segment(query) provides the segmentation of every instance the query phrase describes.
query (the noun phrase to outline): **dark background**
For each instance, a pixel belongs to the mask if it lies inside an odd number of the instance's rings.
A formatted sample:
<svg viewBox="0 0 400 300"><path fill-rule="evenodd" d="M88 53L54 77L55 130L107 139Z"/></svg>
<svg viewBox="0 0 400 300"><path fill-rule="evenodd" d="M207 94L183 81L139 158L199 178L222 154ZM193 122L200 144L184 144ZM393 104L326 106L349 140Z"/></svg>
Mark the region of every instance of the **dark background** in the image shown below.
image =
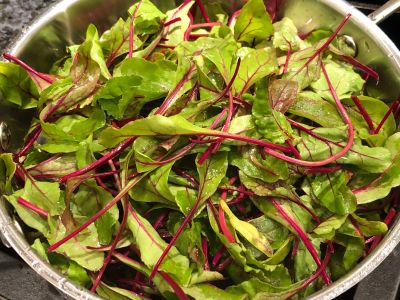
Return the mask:
<svg viewBox="0 0 400 300"><path fill-rule="evenodd" d="M30 300L40 300L44 299L48 300L59 299L62 297L57 290L40 277L18 258L12 250L7 248L0 243L0 300L6 299L13 300L29 299ZM394 252L371 274L358 285L337 299L338 300L350 299L361 300L389 300L400 299L400 293L398 293L400 281L400 246L398 246ZM0 0L0 54L8 46L11 40L20 32L22 28L28 24L45 9L57 0ZM400 48L400 13L397 14L381 24L380 26ZM373 0L368 1L364 0L357 0L362 4L374 4L378 6L386 1ZM371 10L363 10L368 14Z"/></svg>

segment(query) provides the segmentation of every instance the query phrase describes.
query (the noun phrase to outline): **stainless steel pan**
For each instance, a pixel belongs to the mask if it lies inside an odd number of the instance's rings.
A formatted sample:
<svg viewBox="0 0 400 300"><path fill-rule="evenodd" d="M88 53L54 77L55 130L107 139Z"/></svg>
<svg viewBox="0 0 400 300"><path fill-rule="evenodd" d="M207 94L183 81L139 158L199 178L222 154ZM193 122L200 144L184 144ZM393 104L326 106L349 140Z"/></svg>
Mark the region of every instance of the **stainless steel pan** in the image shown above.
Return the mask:
<svg viewBox="0 0 400 300"><path fill-rule="evenodd" d="M380 29L376 24L386 18L400 7L400 0L392 0L368 17L343 0L284 0L280 13L293 19L299 28L304 33L316 28L335 28L347 13L353 14L351 20L340 33L352 37L357 46L359 60L375 69L380 73L381 79L379 85L373 84L368 85L369 93L389 101L400 95L400 52L387 36ZM135 1L129 0L64 0L53 6L21 34L10 47L9 51L41 71L46 71L56 59L63 55L65 46L82 41L86 27L90 23L96 24L100 30L104 30L115 22L119 16L125 16L125 10ZM1 198L0 203L0 236L4 244L12 248L37 272L50 283L70 297L77 299L100 299L95 295L71 282L53 269L34 252L26 241L18 224L13 218L6 203ZM400 241L400 217L394 224L380 244L368 257L361 262L348 274L330 286L312 295L308 299L332 299L341 294L356 284L371 272L384 260ZM0 100L0 121L4 123L0 128L0 133L5 138L11 133L11 151L21 145L30 122L30 112L21 112L2 105ZM207 1L218 1L232 10L242 5L245 0L203 0ZM154 0L161 8L174 4L175 0ZM8 130L4 125L8 124Z"/></svg>

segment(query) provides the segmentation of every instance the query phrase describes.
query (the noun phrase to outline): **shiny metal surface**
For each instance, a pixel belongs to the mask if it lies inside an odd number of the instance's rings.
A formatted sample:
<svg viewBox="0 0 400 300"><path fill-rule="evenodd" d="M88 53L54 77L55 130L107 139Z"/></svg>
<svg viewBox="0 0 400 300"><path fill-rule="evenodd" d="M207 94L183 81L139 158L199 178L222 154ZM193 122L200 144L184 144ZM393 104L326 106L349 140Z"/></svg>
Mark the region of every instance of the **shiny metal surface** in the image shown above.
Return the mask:
<svg viewBox="0 0 400 300"><path fill-rule="evenodd" d="M284 0L281 15L291 17L302 32L308 32L317 28L335 28L347 13L352 13L351 21L342 29L341 33L353 38L357 46L358 54L357 58L364 63L376 69L382 76L379 84L372 82L367 86L370 94L381 97L389 102L400 94L400 52L385 34L366 16L343 0ZM114 23L120 16L125 17L127 8L135 2L131 0L65 0L52 7L24 32L8 50L42 72L46 71L55 60L64 54L65 46L81 42L86 28L89 23L93 23L102 31ZM55 271L32 250L8 210L7 204L1 198L0 203L0 236L34 269L44 278L67 295L76 299L101 299L88 291L74 284ZM381 263L400 241L400 221L398 217L395 223L378 247L352 271L330 286L312 295L308 299L333 299L360 281ZM12 133L10 149L17 149L22 143L30 122L31 112L21 112L4 105L0 100L0 121L6 121ZM246 0L202 0L204 1L219 2L231 11L238 8ZM163 11L175 5L175 0L158 0L154 1Z"/></svg>
<svg viewBox="0 0 400 300"><path fill-rule="evenodd" d="M379 23L391 15L398 9L400 8L400 0L390 0L385 4L381 7L369 15L369 18L375 23Z"/></svg>

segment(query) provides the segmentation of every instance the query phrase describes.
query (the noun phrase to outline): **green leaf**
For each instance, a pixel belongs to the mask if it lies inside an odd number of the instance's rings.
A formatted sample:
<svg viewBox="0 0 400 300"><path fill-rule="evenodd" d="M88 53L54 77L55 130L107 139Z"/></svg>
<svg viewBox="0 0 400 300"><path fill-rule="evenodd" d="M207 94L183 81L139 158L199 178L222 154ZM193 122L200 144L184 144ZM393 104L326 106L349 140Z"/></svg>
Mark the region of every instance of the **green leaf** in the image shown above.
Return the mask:
<svg viewBox="0 0 400 300"><path fill-rule="evenodd" d="M279 180L284 180L288 179L289 173L287 165L284 161L278 159L271 156L267 156L264 161L261 157L258 148L252 147L244 147L236 151L230 153L230 158L231 164L237 167L248 176L259 179L268 183L273 183Z"/></svg>
<svg viewBox="0 0 400 300"><path fill-rule="evenodd" d="M16 165L14 162L12 154L6 153L2 153L4 154L0 154L0 190L1 194L11 194L12 192L12 188L11 184L16 170Z"/></svg>
<svg viewBox="0 0 400 300"><path fill-rule="evenodd" d="M363 116L359 113L359 109L355 105L352 100L347 100L347 99L342 102L347 105L348 109L347 110L350 117L356 130L359 134L360 138L365 140L372 146L383 146L388 138L396 132L396 122L394 118L393 114L390 114L378 134L370 135L369 128ZM379 124L386 114L389 109L388 105L381 100L365 96L359 96L358 98L369 115L375 128L377 128Z"/></svg>
<svg viewBox="0 0 400 300"><path fill-rule="evenodd" d="M269 86L269 101L273 109L281 113L285 113L295 100L298 92L298 86L297 81L284 79L272 80Z"/></svg>
<svg viewBox="0 0 400 300"><path fill-rule="evenodd" d="M356 198L348 186L349 176L345 171L338 171L338 172L323 174L319 174L313 179L311 183L312 193L318 201L332 212L337 214L342 215L354 212L356 208L357 203Z"/></svg>
<svg viewBox="0 0 400 300"><path fill-rule="evenodd" d="M222 180L226 176L226 172L228 167L228 156L226 152L218 152L212 155L204 161L204 163L199 166L198 161L201 155L197 155L196 162L197 170L199 177L199 189L198 196L200 199L200 203L204 203L209 198L214 195L218 188Z"/></svg>
<svg viewBox="0 0 400 300"><path fill-rule="evenodd" d="M32 203L48 212L50 216L57 216L63 213L65 207L64 198L61 193L59 186L59 183L53 182L55 183L28 180L25 185L22 196L24 199Z"/></svg>
<svg viewBox="0 0 400 300"><path fill-rule="evenodd" d="M103 33L100 38L100 44L104 52L104 54L107 58L107 65L111 64L114 60L124 54L128 53L129 49L129 42L130 44L129 36L131 21L130 17L126 22L120 18L111 28ZM137 50L141 47L143 43L137 36L137 32L138 28L136 26L135 30L134 43L133 42L134 47L133 50Z"/></svg>
<svg viewBox="0 0 400 300"><path fill-rule="evenodd" d="M386 224L382 222L378 221L371 221L365 218L360 217L355 214L352 214L352 216L356 222L358 224L359 228L364 235L369 237L370 236L381 235L385 234L388 230L388 228Z"/></svg>
<svg viewBox="0 0 400 300"><path fill-rule="evenodd" d="M286 119L285 115L279 112L272 109L268 100L269 96L266 84L260 83L257 87L256 92L256 96L253 100L252 115L258 131L266 138L272 142L277 143L284 143L288 137L292 133L292 129L290 125Z"/></svg>
<svg viewBox="0 0 400 300"><path fill-rule="evenodd" d="M247 189L248 189L255 193L256 195L261 196L275 196L277 195L275 191L278 188L285 185L282 181L278 181L273 183L268 183L262 180L246 175L243 171L239 170L239 176L241 181Z"/></svg>
<svg viewBox="0 0 400 300"><path fill-rule="evenodd" d="M233 85L233 93L240 96L250 89L253 85L261 79L275 72L277 72L278 68L278 62L276 56L276 50L270 47L253 50L253 49L243 57L240 66L237 77ZM231 73L236 69L236 63L235 66L232 66Z"/></svg>
<svg viewBox="0 0 400 300"><path fill-rule="evenodd" d="M96 227L92 224L73 239L71 239L63 244L54 251L65 256L79 264L81 266L90 271L99 271L103 265L104 257L103 252L89 250L88 247L99 247L99 242ZM65 225L58 219L49 219L50 232L47 236L49 243L53 244L66 236L71 231L66 229ZM76 226L78 226L88 219L86 218L83 219L78 216L78 218L75 217ZM71 228L72 232L75 228Z"/></svg>
<svg viewBox="0 0 400 300"><path fill-rule="evenodd" d="M220 204L225 212L228 216L231 224L236 231L237 231L246 239L259 250L269 257L273 256L273 250L266 236L258 231L257 228L250 223L245 221L242 221L235 216L229 208L225 201L221 200Z"/></svg>
<svg viewBox="0 0 400 300"><path fill-rule="evenodd" d="M132 291L124 289L117 287L113 287L108 285L101 281L96 290L96 291L100 296L106 299L113 300L142 300L147 299Z"/></svg>
<svg viewBox="0 0 400 300"><path fill-rule="evenodd" d="M207 47L202 53L202 55L212 62L217 68L219 72L223 77L227 84L231 79L231 73L232 65L234 64L236 55L238 48L237 42L230 36L226 37L228 38L222 39L212 39L204 40L204 42L207 42ZM212 47L208 46L211 45Z"/></svg>
<svg viewBox="0 0 400 300"><path fill-rule="evenodd" d="M182 135L209 134L215 133L215 131L199 127L194 125L178 115L170 117L166 117L158 115L154 115L146 118L137 120L129 123L120 129L108 128L102 132L100 139L102 144L107 147L113 147L123 141L129 136L150 136L165 135L169 136Z"/></svg>
<svg viewBox="0 0 400 300"><path fill-rule="evenodd" d="M234 29L234 35L236 40L240 42L244 42L250 45L257 44L267 39L272 34L274 29L272 24L271 19L262 0L249 0L243 7L237 19Z"/></svg>
<svg viewBox="0 0 400 300"><path fill-rule="evenodd" d="M343 216L337 215L333 215L333 216L329 218L320 224L312 231L320 237L328 240L332 240L335 234L336 230L337 230L342 226L345 221L347 217L347 215L341 215Z"/></svg>
<svg viewBox="0 0 400 300"><path fill-rule="evenodd" d="M339 126L344 125L343 121L337 110L335 106L329 102L323 99L316 93L309 91L303 91L298 94L295 100L289 108L289 113L302 117L306 118L324 127L331 127L333 123Z"/></svg>
<svg viewBox="0 0 400 300"><path fill-rule="evenodd" d="M21 205L17 202L19 197L23 197L22 196L24 192L23 190L17 190L14 194L10 195L4 195L5 199L13 206L16 212L26 225L40 232L46 236L50 229L47 220L43 217L39 215L31 210Z"/></svg>
<svg viewBox="0 0 400 300"><path fill-rule="evenodd" d="M73 172L77 170L76 158L75 155L67 154L65 155L59 155L53 156L48 159L43 161L38 164L34 164L31 168L27 169L30 175L35 176L46 175L44 176L50 177L57 178Z"/></svg>
<svg viewBox="0 0 400 300"><path fill-rule="evenodd" d="M88 218L92 216L94 211L95 212L99 211L113 199L113 196L98 185L92 180L84 182L86 184L80 185L78 192L73 196L73 201L76 206L76 210L83 216ZM119 211L117 206L114 206L109 210L97 220L96 219L95 224L99 241L103 245L107 245L111 243L113 234L113 227L118 223Z"/></svg>
<svg viewBox="0 0 400 300"><path fill-rule="evenodd" d="M188 15L189 10L190 10L195 2L191 1L186 3L182 4L177 8L166 12L167 17L166 20L172 20L178 18L182 19L181 20L165 28L163 32L163 36L166 40L164 43L165 45L176 46L185 40L184 39L185 33L188 28L190 24L190 19Z"/></svg>
<svg viewBox="0 0 400 300"><path fill-rule="evenodd" d="M102 109L109 115L117 119L122 119L129 105L138 101L136 95L136 87L140 85L142 81L140 77L132 75L133 76L114 77L107 82L100 90L96 95L94 99L95 103L98 101Z"/></svg>
<svg viewBox="0 0 400 300"><path fill-rule="evenodd" d="M129 194L133 199L137 201L148 202L155 202L164 203L170 206L174 206L175 199L169 188L168 178L172 168L174 161L158 168L151 173L147 178L147 180L142 180L130 190Z"/></svg>
<svg viewBox="0 0 400 300"><path fill-rule="evenodd" d="M166 96L174 86L175 80L175 74L177 70L177 65L167 60L163 60L152 62L142 58L134 58L127 59L122 62L114 72L114 76L119 77L132 76L140 77L142 82L134 82L130 85L134 92L135 96L139 97L139 101L146 103L147 102L159 99ZM122 87L121 92L126 91L126 87ZM130 80L126 80L126 84L128 85Z"/></svg>
<svg viewBox="0 0 400 300"><path fill-rule="evenodd" d="M294 77L298 83L299 89L302 90L306 88L313 82L321 78L322 73L320 67L319 60L315 59L306 65L304 64L313 56L320 45L317 44L310 47L304 49L300 51L293 52L290 58L287 69L287 73L282 76L283 79L287 79L292 80ZM286 58L285 56L279 60L279 64L281 65L285 64ZM325 81L325 78L320 79Z"/></svg>
<svg viewBox="0 0 400 300"><path fill-rule="evenodd" d="M294 266L295 276L296 282L307 278L316 271L318 266L306 247L302 241L299 241L298 249L294 258ZM312 244L317 251L320 257L320 250L320 243L319 239L311 239Z"/></svg>
<svg viewBox="0 0 400 300"><path fill-rule="evenodd" d="M100 70L102 76L103 76L107 79L111 79L111 75L105 62L103 53L99 39L98 32L95 26L91 24L87 29L85 42L81 44L77 51L78 55L78 59L76 63L77 67L73 66L71 70L73 74L84 72L81 68L83 66L79 66L81 62L80 60L83 59L82 62L86 61L90 61L89 63L93 62L97 65Z"/></svg>
<svg viewBox="0 0 400 300"><path fill-rule="evenodd" d="M348 138L347 131L344 127L336 127L334 128L315 128L313 132L326 139L333 142L327 143L315 138L305 133L302 137L302 142L297 145L297 147L303 159L315 161L330 158L334 153L338 153L346 143ZM362 145L356 138L356 140L351 149L343 156L336 161L337 163L349 165L353 165L362 170L372 173L378 173L382 172L388 168L391 162L389 150L383 147L370 147Z"/></svg>
<svg viewBox="0 0 400 300"><path fill-rule="evenodd" d="M35 84L31 78L26 71L19 66L15 64L11 63L0 62L0 95L2 99L15 105L16 105L22 109L28 109L36 107L39 96L38 90Z"/></svg>
<svg viewBox="0 0 400 300"><path fill-rule="evenodd" d="M205 261L204 254L202 250L201 234L202 230L202 226L200 222L194 221L189 224L180 235L175 243L175 245L181 253L185 253L191 260L197 264L199 268L203 269ZM167 226L168 229L171 234L176 234L176 232L183 221L185 217L180 213L174 212L169 214ZM200 274L193 274L191 280L191 285L195 281L200 282L202 275ZM217 277L221 277L221 274L217 273Z"/></svg>
<svg viewBox="0 0 400 300"><path fill-rule="evenodd" d="M352 66L343 63L330 60L327 62L325 62L325 67L329 78L331 82L334 87L339 99L349 98L353 94L359 94L363 87L365 82L360 75L353 70ZM331 93L325 77L323 74L319 79L311 84L311 87L314 91L325 99L333 101L333 97Z"/></svg>
<svg viewBox="0 0 400 300"><path fill-rule="evenodd" d="M394 187L400 186L400 133L397 133L388 138L385 147L390 150L391 154L391 162L387 168L383 170L381 174L361 187L358 187L354 192L357 198L357 203L362 204L371 202L386 197Z"/></svg>
<svg viewBox="0 0 400 300"><path fill-rule="evenodd" d="M135 32L138 34L149 34L156 33L159 29L161 24L161 20L165 19L166 15L159 10L157 6L153 4L150 0L143 0L137 10L138 3L129 8L128 12L131 16L137 9L135 20L134 18L135 28Z"/></svg>
<svg viewBox="0 0 400 300"><path fill-rule="evenodd" d="M217 287L211 284L199 284L194 286L190 287L184 289L185 293L191 297L196 300L211 300L215 299L228 300L243 300L248 298L244 293L224 290Z"/></svg>
<svg viewBox="0 0 400 300"><path fill-rule="evenodd" d="M279 22L275 22L273 25L274 28L273 43L274 48L278 48L283 51L289 51L291 48L293 52L299 50L304 42L300 39L298 35L298 31L295 25L291 19L284 17Z"/></svg>
<svg viewBox="0 0 400 300"><path fill-rule="evenodd" d="M57 269L64 275L68 277L69 279L82 286L89 287L91 283L91 280L85 269L83 268L73 261L69 260L63 256L57 253L47 253L48 246L49 247L47 243L43 243L38 239L36 239L31 247L45 260Z"/></svg>
<svg viewBox="0 0 400 300"><path fill-rule="evenodd" d="M133 238L133 242L138 248L140 252L142 261L148 268L152 268L156 263L167 245L167 243L160 237L158 233L151 225L148 220L140 216L134 209L130 209L130 211L127 224L132 233ZM187 257L179 253L176 247L172 247L168 254L161 265L159 269L172 275L182 284L188 284L192 270L189 267L189 261Z"/></svg>

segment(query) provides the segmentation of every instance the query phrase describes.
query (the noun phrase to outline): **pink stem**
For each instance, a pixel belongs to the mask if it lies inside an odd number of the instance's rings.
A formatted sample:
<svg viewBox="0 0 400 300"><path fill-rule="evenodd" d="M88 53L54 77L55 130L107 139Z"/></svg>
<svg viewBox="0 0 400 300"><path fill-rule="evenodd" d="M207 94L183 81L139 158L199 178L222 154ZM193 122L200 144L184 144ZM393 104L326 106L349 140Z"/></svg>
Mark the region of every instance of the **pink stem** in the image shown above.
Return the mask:
<svg viewBox="0 0 400 300"><path fill-rule="evenodd" d="M318 49L315 52L306 62L294 75L295 76L299 74L303 69L307 67L307 65L322 53L330 44L338 34L343 27L347 22L351 16L351 14L347 14L344 20L342 21L334 32L322 46Z"/></svg>
<svg viewBox="0 0 400 300"><path fill-rule="evenodd" d="M228 27L232 27L231 26L233 22L238 16L241 12L241 10L238 10L234 12L230 18L228 22Z"/></svg>
<svg viewBox="0 0 400 300"><path fill-rule="evenodd" d="M220 248L216 253L212 261L212 265L215 266L216 266L221 259L224 254L225 254L226 250L226 249L224 246Z"/></svg>
<svg viewBox="0 0 400 300"><path fill-rule="evenodd" d="M162 276L165 281L167 281L174 291L176 296L181 300L189 300L189 298L184 292L181 288L173 279L170 275L165 272L159 271L158 273ZM151 276L150 278L152 278Z"/></svg>
<svg viewBox="0 0 400 300"><path fill-rule="evenodd" d="M122 234L126 226L128 211L129 198L125 196L124 203L125 201L124 208L123 218L119 228L117 234L105 259L103 265L96 278L92 286L91 291L94 292L96 291L97 287L100 282L103 275L110 261L117 246L119 241L120 241Z"/></svg>
<svg viewBox="0 0 400 300"><path fill-rule="evenodd" d="M389 117L392 113L394 111L396 111L399 105L399 103L400 102L396 101L392 103L392 104L383 118L377 127L374 132L374 134L378 134L381 129Z"/></svg>
<svg viewBox="0 0 400 300"><path fill-rule="evenodd" d="M25 155L29 150L38 138L40 135L42 131L42 129L40 125L38 125L35 129L32 134L29 138L28 141L22 149L16 154L15 154L14 158L18 159L19 158Z"/></svg>
<svg viewBox="0 0 400 300"><path fill-rule="evenodd" d="M156 110L155 114L163 114L168 108L171 103L178 93L182 88L187 81L188 81L195 70L195 66L193 63L186 73L174 89L170 94L164 101L160 107Z"/></svg>
<svg viewBox="0 0 400 300"><path fill-rule="evenodd" d="M159 217L158 217L153 226L156 230L160 228L164 222L168 215L168 211L163 211Z"/></svg>
<svg viewBox="0 0 400 300"><path fill-rule="evenodd" d="M31 67L16 57L10 54L6 53L2 55L4 58L17 64L27 71L27 72L32 74L51 84L54 82L54 79L53 79L45 74L39 72L35 70Z"/></svg>
<svg viewBox="0 0 400 300"><path fill-rule="evenodd" d="M368 77L370 76L374 78L378 83L379 81L379 75L376 71L369 67L361 63L354 58L350 56L346 55L342 55L341 58L352 65L356 68L364 72ZM368 79L369 78L365 79L368 80Z"/></svg>
<svg viewBox="0 0 400 300"><path fill-rule="evenodd" d="M140 176L135 180L129 183L118 195L99 211L94 215L87 221L75 230L57 242L52 245L48 248L48 252L51 252L55 250L68 241L76 236L88 227L103 215L121 200L128 193L130 189L138 183L144 176Z"/></svg>
<svg viewBox="0 0 400 300"><path fill-rule="evenodd" d="M197 210L200 204L201 196L200 198L199 196L194 205L187 216L185 218L174 235L172 239L161 255L158 260L154 266L150 275L150 279L152 280L156 274L161 264L168 253L173 246L185 227L190 222Z"/></svg>
<svg viewBox="0 0 400 300"><path fill-rule="evenodd" d="M29 209L46 218L48 217L48 212L43 209L38 207L32 203L26 200L21 197L19 197L17 201L19 204Z"/></svg>
<svg viewBox="0 0 400 300"><path fill-rule="evenodd" d="M139 0L134 12L133 13L131 18L132 18L130 25L129 34L129 50L128 57L131 58L132 58L134 46L134 39L135 23L136 15L142 3L142 0Z"/></svg>
<svg viewBox="0 0 400 300"><path fill-rule="evenodd" d="M280 153L275 151L271 149L266 148L265 152L275 157L294 164L307 167L317 167L326 165L335 161L345 155L351 148L353 144L354 140L354 128L352 122L338 96L327 73L326 69L323 63L321 61L321 67L331 93L336 103L338 109L344 121L348 127L348 141L345 147L340 151L336 154L324 160L309 162L311 161L305 161L293 158Z"/></svg>
<svg viewBox="0 0 400 300"><path fill-rule="evenodd" d="M176 18L171 20L166 22L165 24L164 22L164 27L167 27L181 21L181 18L179 17Z"/></svg>
<svg viewBox="0 0 400 300"><path fill-rule="evenodd" d="M211 21L207 12L202 1L203 0L195 0L205 21L208 23L212 22Z"/></svg>
<svg viewBox="0 0 400 300"><path fill-rule="evenodd" d="M303 230L296 221L289 216L279 202L273 199L272 198L272 203L279 213L288 223L296 232L299 236L299 237L307 248L316 263L318 267L322 268L322 264L317 252L316 251L312 243L305 232ZM322 276L326 284L329 285L331 284L331 280L323 267L322 272Z"/></svg>
<svg viewBox="0 0 400 300"><path fill-rule="evenodd" d="M229 265L233 262L233 258L231 257L229 257L227 258L216 267L216 269L218 272L222 272L224 270L229 267Z"/></svg>
<svg viewBox="0 0 400 300"><path fill-rule="evenodd" d="M305 174L311 174L328 173L332 173L342 169L344 168L340 165L335 165L337 166L327 167L317 167L305 168L304 173Z"/></svg>
<svg viewBox="0 0 400 300"><path fill-rule="evenodd" d="M93 170L107 162L109 160L114 158L124 151L124 150L132 144L136 138L137 137L131 137L126 140L118 145L118 146L110 151L102 157L96 161L83 168L72 173L65 175L58 180L62 183L64 183L71 178L79 176L87 173Z"/></svg>
<svg viewBox="0 0 400 300"><path fill-rule="evenodd" d="M362 104L360 100L357 96L352 96L351 98L355 104L358 108L361 114L368 125L369 129L371 134L373 134L375 129L371 118L370 116Z"/></svg>
<svg viewBox="0 0 400 300"><path fill-rule="evenodd" d="M208 257L208 247L207 240L208 239L204 238L202 240L202 249L204 256L205 260L204 269L206 270L210 270L210 267Z"/></svg>
<svg viewBox="0 0 400 300"><path fill-rule="evenodd" d="M283 71L283 74L286 74L288 69L290 59L293 51L291 43L287 41L288 42L288 46L289 48L287 54L285 63Z"/></svg>

